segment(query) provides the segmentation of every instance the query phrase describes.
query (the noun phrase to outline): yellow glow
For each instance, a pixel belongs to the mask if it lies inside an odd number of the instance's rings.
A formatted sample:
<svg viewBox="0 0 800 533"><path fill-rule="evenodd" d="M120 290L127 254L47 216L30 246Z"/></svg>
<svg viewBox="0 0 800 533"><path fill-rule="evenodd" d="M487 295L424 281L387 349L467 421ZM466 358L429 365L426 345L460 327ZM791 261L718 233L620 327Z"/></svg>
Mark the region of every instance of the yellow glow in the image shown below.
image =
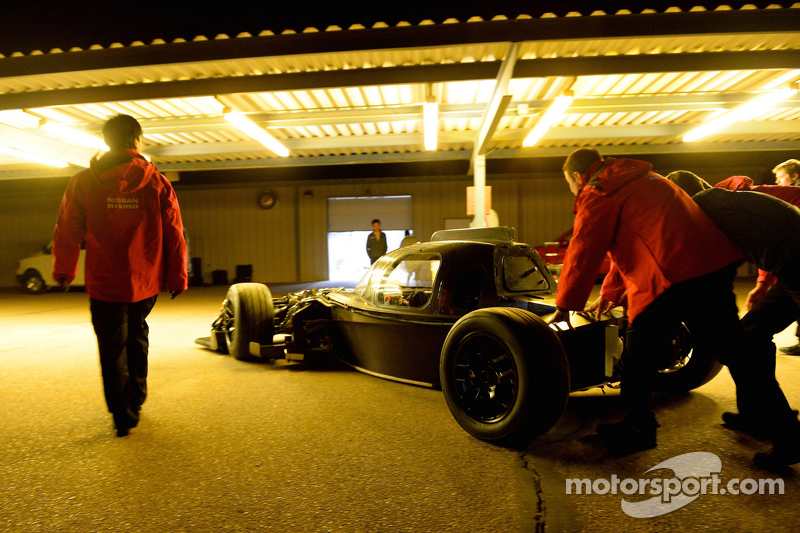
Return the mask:
<svg viewBox="0 0 800 533"><path fill-rule="evenodd" d="M8 147L0 145L0 153L5 153L14 157L42 164L59 168L65 168L70 166L65 162L36 154L18 150Z"/></svg>
<svg viewBox="0 0 800 533"><path fill-rule="evenodd" d="M262 128L257 125L242 113L236 112L228 112L223 115L225 119L250 137L258 141L278 156L285 157L289 156L289 150L281 143Z"/></svg>
<svg viewBox="0 0 800 533"><path fill-rule="evenodd" d="M687 133L683 138L683 142L690 142L698 140L726 127L737 121L746 120L758 114L797 93L797 89L786 89L771 91L733 109L713 120Z"/></svg>
<svg viewBox="0 0 800 533"><path fill-rule="evenodd" d="M438 142L438 103L430 97L429 101L423 104L423 110L424 144L425 150L430 151L436 150Z"/></svg>
<svg viewBox="0 0 800 533"><path fill-rule="evenodd" d="M61 123L51 122L46 122L41 125L41 129L62 138L70 143L97 149L104 151L109 151L109 148L102 139L93 135Z"/></svg>
<svg viewBox="0 0 800 533"><path fill-rule="evenodd" d="M528 136L523 140L523 147L529 147L534 146L549 128L562 116L564 112L572 103L573 97L569 95L563 95L556 98Z"/></svg>

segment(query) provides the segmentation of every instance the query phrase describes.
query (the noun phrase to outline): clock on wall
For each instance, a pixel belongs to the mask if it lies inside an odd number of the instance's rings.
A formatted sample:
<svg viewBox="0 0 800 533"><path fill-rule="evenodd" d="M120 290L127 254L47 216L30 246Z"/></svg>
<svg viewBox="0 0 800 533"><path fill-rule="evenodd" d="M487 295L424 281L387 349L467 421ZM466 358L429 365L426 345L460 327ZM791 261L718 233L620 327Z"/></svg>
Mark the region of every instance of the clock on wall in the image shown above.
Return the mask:
<svg viewBox="0 0 800 533"><path fill-rule="evenodd" d="M268 190L261 193L260 194L257 201L260 208L265 209L270 209L275 206L276 200L276 196L273 190Z"/></svg>

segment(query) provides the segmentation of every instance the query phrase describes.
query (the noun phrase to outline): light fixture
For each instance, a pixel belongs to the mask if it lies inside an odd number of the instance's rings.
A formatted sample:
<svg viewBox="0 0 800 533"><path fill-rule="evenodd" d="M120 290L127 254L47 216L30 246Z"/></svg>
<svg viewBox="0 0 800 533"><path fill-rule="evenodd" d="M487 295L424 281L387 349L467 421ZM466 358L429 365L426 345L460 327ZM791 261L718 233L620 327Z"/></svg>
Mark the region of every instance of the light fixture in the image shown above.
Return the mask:
<svg viewBox="0 0 800 533"><path fill-rule="evenodd" d="M17 158L59 168L65 168L69 166L66 162L20 150L15 149L5 146L0 145L0 153L4 153Z"/></svg>
<svg viewBox="0 0 800 533"><path fill-rule="evenodd" d="M289 156L289 150L276 139L262 128L249 119L246 115L238 112L225 112L223 116L228 121L250 137L258 141L278 156L285 157Z"/></svg>
<svg viewBox="0 0 800 533"><path fill-rule="evenodd" d="M743 104L727 112L713 120L687 133L683 138L683 142L691 142L702 138L728 126L737 121L746 120L756 115L773 106L777 103L790 97L798 92L797 87L783 89L770 91Z"/></svg>
<svg viewBox="0 0 800 533"><path fill-rule="evenodd" d="M109 151L109 148L102 139L93 135L61 123L46 121L40 125L42 130L57 136L71 143L104 151Z"/></svg>
<svg viewBox="0 0 800 533"><path fill-rule="evenodd" d="M532 131L523 141L523 147L530 147L535 145L544 134L561 116L567 108L571 105L573 98L571 91L561 96L556 97L553 102L538 122Z"/></svg>
<svg viewBox="0 0 800 533"><path fill-rule="evenodd" d="M436 150L438 142L438 103L435 96L428 96L425 103L423 103L423 128L424 144L425 150L430 151Z"/></svg>

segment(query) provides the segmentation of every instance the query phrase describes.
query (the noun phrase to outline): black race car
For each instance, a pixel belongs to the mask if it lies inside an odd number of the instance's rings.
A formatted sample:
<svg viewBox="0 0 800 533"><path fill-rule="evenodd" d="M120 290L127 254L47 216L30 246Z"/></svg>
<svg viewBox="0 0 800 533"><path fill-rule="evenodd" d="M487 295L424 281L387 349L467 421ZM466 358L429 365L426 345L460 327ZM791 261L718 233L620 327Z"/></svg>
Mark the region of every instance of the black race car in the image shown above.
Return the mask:
<svg viewBox="0 0 800 533"><path fill-rule="evenodd" d="M563 414L570 392L619 382L626 320L617 310L600 322L576 315L573 330L559 330L546 324L547 317L555 311L556 282L533 247L514 242L512 227L436 231L431 242L419 243L390 252L376 262L354 289L305 290L274 299L265 284L241 283L231 286L208 338L197 339L198 343L215 350L226 351L238 359L261 358L307 361L317 356L332 356L359 370L379 377L443 390L449 408L460 425L474 437L504 445L520 445L549 430ZM655 389L667 393L685 392L706 383L718 373L722 366L711 357L692 353L690 337L687 330L676 333L674 356L658 376Z"/></svg>

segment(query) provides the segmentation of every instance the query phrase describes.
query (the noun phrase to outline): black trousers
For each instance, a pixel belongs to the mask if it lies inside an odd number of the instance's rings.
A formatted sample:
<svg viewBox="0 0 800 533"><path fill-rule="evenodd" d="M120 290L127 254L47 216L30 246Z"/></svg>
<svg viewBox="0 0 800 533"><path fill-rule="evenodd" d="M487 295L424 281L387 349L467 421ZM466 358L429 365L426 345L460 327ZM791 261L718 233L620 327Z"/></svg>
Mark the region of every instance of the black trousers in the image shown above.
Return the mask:
<svg viewBox="0 0 800 533"><path fill-rule="evenodd" d="M156 301L157 295L141 301L132 303L116 302L106 302L90 298L90 307L93 325L97 337L105 397L108 409L112 413L116 425L130 427L138 423L140 407L146 399L147 389L146 379L148 372L149 330L146 320Z"/></svg>
<svg viewBox="0 0 800 533"><path fill-rule="evenodd" d="M750 338L752 354L743 364L748 371L733 376L737 386L737 405L740 413L765 418L767 422L776 426L779 433L787 428L796 433L797 419L793 413L775 377L776 363L776 348L772 338L800 318L800 284L788 283L779 280L755 306L743 317L741 322L744 330ZM791 278L800 280L800 275Z"/></svg>
<svg viewBox="0 0 800 533"><path fill-rule="evenodd" d="M682 323L686 325L692 336L694 354L699 350L710 350L720 362L739 368L734 359L738 357L744 341L744 334L739 322L738 311L733 290L733 282L738 262L714 272L678 283L670 287L642 311L628 327L627 336L628 353L624 363L621 397L622 406L627 415L633 419L652 419L651 399L654 379L659 368L669 361L673 348L672 342Z"/></svg>

